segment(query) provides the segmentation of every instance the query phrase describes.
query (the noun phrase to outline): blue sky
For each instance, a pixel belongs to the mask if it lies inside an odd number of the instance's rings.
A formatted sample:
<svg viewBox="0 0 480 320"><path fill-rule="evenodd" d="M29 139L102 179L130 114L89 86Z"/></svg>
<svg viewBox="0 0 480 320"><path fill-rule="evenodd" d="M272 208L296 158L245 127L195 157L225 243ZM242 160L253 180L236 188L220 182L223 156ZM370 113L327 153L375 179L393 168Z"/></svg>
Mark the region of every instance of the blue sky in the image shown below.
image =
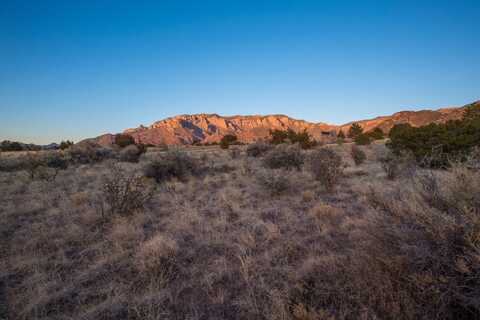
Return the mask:
<svg viewBox="0 0 480 320"><path fill-rule="evenodd" d="M222 115L283 113L296 118L340 124L345 122L387 114L402 110L461 105L480 99L480 26L480 1L408 1L292 1L207 1L67 1L4 1L0 1L0 138L40 143L70 139L75 141L108 132L116 132L177 114L190 113L218 113Z"/></svg>

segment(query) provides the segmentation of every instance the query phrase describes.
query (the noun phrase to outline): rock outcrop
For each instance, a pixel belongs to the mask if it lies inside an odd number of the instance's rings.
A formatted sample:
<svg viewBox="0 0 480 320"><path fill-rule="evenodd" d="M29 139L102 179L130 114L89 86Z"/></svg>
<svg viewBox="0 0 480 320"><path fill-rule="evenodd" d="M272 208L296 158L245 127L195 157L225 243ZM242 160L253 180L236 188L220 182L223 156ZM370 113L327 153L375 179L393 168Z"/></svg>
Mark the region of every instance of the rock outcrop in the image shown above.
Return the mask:
<svg viewBox="0 0 480 320"><path fill-rule="evenodd" d="M315 123L294 119L284 115L221 116L216 114L195 114L193 115L180 115L155 122L151 125L125 130L124 133L131 135L140 143L158 145L183 145L197 143L207 143L218 142L225 134L235 134L240 141L247 143L268 138L270 130L278 129L282 130L291 129L298 132L306 129L317 141L328 141L333 139L340 129L346 133L353 122L338 126L324 123ZM366 132L378 127L387 133L395 124L408 123L414 126L420 126L432 123L441 123L462 118L464 107L458 108L446 108L435 110L407 111L398 112L390 116L383 116L367 120L354 121L361 125ZM98 144L108 145L113 143L114 136L110 134L105 134L94 139Z"/></svg>

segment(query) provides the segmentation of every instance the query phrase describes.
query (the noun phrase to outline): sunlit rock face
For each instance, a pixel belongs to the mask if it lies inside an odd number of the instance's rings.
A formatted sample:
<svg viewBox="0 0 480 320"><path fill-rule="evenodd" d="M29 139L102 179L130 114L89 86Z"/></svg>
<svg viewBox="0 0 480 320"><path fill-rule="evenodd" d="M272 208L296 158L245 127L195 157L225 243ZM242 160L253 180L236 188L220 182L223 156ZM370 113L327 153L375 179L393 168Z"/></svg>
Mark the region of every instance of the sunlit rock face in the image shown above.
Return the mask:
<svg viewBox="0 0 480 320"><path fill-rule="evenodd" d="M235 134L241 142L247 143L268 138L270 130L285 130L290 129L297 132L306 130L317 140L325 142L334 141L336 133L342 130L346 133L353 122L342 125L332 125L324 123L315 123L294 119L284 115L221 116L216 114L195 114L191 115L179 115L158 121L147 127L143 126L125 130L124 133L131 135L140 143L158 145L182 145L196 143L205 143L218 142L226 134ZM381 128L386 134L395 124L408 123L414 126L421 126L433 123L443 123L449 120L461 119L465 107L460 108L444 108L436 110L406 111L399 112L389 116L381 116L374 119L355 121L363 127L365 132L372 130L376 127ZM107 134L95 138L96 142L102 145L107 145L113 143L113 135Z"/></svg>

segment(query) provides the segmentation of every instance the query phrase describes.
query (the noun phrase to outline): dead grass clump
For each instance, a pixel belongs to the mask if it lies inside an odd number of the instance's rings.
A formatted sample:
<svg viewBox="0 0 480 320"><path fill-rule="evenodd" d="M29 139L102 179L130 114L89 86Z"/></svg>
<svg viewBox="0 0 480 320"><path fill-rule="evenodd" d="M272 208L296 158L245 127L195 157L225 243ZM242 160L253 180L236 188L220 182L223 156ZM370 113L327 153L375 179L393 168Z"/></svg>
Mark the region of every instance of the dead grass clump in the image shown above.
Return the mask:
<svg viewBox="0 0 480 320"><path fill-rule="evenodd" d="M293 169L300 170L304 162L305 157L303 152L300 147L296 144L294 145L280 144L266 154L263 160L263 165L271 169L276 169L283 168L288 170Z"/></svg>
<svg viewBox="0 0 480 320"><path fill-rule="evenodd" d="M175 178L183 180L189 175L197 175L200 171L200 166L197 161L187 153L177 150L170 150L163 154L159 154L156 159L152 160L144 166L144 173L146 177L155 179L157 183L163 182Z"/></svg>
<svg viewBox="0 0 480 320"><path fill-rule="evenodd" d="M258 157L264 155L264 154L272 149L271 145L263 141L258 141L248 145L246 151L248 156L251 157Z"/></svg>
<svg viewBox="0 0 480 320"><path fill-rule="evenodd" d="M119 151L119 160L125 162L130 162L134 163L138 162L139 159L142 153L142 150L137 146L133 144L132 144L125 147Z"/></svg>
<svg viewBox="0 0 480 320"><path fill-rule="evenodd" d="M354 162L357 166L362 164L366 159L366 155L364 151L358 146L357 145L353 145L351 149L351 155Z"/></svg>
<svg viewBox="0 0 480 320"><path fill-rule="evenodd" d="M159 282L161 284L165 284L175 277L175 258L179 249L176 241L169 237L159 234L157 234L152 238L144 242L140 247L136 255L137 269L148 278L154 278L155 282Z"/></svg>
<svg viewBox="0 0 480 320"><path fill-rule="evenodd" d="M230 157L233 159L237 159L239 158L241 154L241 150L237 147L232 147L234 148L230 148L229 153Z"/></svg>
<svg viewBox="0 0 480 320"><path fill-rule="evenodd" d="M129 174L125 172L118 167L113 167L111 174L103 186L101 197L102 197L101 209L102 217L111 216L116 214L123 215L130 215L142 208L145 204L153 195L154 187L146 182L144 178L133 174ZM107 209L104 208L103 203L107 203Z"/></svg>
<svg viewBox="0 0 480 320"><path fill-rule="evenodd" d="M417 173L413 189L400 189L387 193L378 192L372 205L380 212L370 232L374 237L369 244L371 252L369 258L390 281L399 285L398 291L402 290L409 299L408 307L414 318L437 319L475 319L480 317L480 217L479 213L480 203L480 175L460 165L446 172Z"/></svg>
<svg viewBox="0 0 480 320"><path fill-rule="evenodd" d="M411 176L414 174L416 166L415 160L411 154L405 152L398 155L391 152L387 152L387 153L381 156L379 160L386 175L387 179L393 180L400 176Z"/></svg>
<svg viewBox="0 0 480 320"><path fill-rule="evenodd" d="M291 187L291 183L288 174L285 170L279 169L271 169L273 170L266 169L262 169L255 172L255 177L258 184L273 195L279 195L288 191Z"/></svg>
<svg viewBox="0 0 480 320"><path fill-rule="evenodd" d="M341 157L334 151L328 148L321 148L314 151L310 156L310 168L315 178L320 181L327 191L333 191L340 180L343 174L343 170L342 161Z"/></svg>

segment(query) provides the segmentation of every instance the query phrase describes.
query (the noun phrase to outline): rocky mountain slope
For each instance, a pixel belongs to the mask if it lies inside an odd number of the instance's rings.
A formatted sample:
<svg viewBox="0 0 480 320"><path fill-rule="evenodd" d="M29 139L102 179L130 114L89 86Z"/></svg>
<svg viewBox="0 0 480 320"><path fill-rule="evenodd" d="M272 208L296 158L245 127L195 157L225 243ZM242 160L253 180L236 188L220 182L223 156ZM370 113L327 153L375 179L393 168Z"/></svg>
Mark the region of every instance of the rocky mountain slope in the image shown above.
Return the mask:
<svg viewBox="0 0 480 320"><path fill-rule="evenodd" d="M269 134L269 130L278 129L282 130L291 129L295 131L301 131L305 129L317 140L326 141L335 137L336 133L342 130L346 133L353 122L338 126L324 123L313 123L302 120L293 119L285 115L274 115L230 116L226 117L215 114L196 114L192 115L180 115L158 121L147 127L143 126L123 131L134 137L137 142L156 145L179 145L184 144L218 142L225 134L235 134L241 142L250 142L267 138ZM461 119L464 107L458 108L445 108L436 110L404 111L388 116L383 116L372 119L357 121L367 132L379 126L384 132L388 132L395 124L408 123L414 126L420 126L432 123L442 123L450 120ZM114 135L106 134L93 139L101 145L110 145L113 141ZM480 104L479 100L474 104Z"/></svg>

